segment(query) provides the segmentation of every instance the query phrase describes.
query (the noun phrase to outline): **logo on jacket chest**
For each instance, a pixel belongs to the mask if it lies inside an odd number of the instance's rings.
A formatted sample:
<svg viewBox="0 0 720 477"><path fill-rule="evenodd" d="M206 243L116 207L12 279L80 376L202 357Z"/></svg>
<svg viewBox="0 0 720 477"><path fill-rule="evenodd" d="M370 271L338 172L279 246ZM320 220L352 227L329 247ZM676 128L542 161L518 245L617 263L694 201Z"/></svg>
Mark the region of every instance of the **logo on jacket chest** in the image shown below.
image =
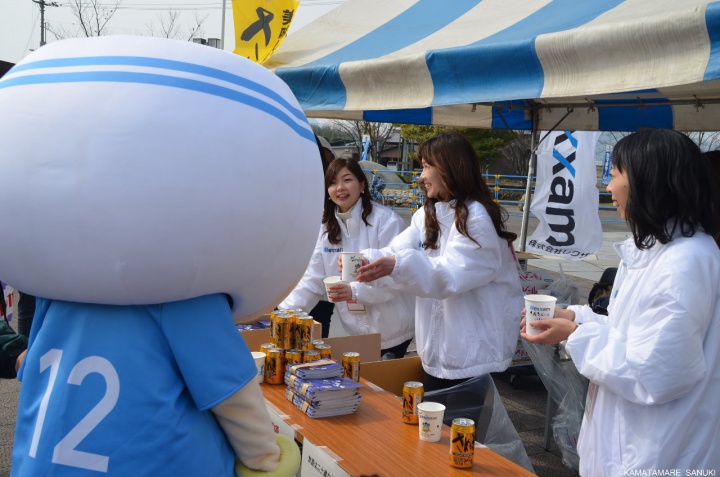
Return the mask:
<svg viewBox="0 0 720 477"><path fill-rule="evenodd" d="M334 248L324 247L324 252L327 253L338 253L343 251L342 247L338 248Z"/></svg>

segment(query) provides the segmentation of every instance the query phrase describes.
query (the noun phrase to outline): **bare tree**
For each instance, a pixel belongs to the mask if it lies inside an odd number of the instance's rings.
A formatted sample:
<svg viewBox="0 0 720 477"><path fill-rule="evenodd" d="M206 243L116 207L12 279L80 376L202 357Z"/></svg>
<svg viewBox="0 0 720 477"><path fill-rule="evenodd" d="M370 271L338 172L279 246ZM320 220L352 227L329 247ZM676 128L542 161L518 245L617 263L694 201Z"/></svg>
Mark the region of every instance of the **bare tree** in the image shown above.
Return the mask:
<svg viewBox="0 0 720 477"><path fill-rule="evenodd" d="M385 149L385 145L392 135L395 129L393 125L389 123L379 123L367 121L332 120L334 125L353 139L359 151L363 151L362 138L363 134L370 136L369 156L371 156L373 161L379 161L380 153Z"/></svg>
<svg viewBox="0 0 720 477"><path fill-rule="evenodd" d="M188 28L183 28L181 24L181 12L171 9L158 14L159 24L157 28L153 22L147 25L149 35L151 36L175 39L184 39L188 41L192 40L195 36L202 36L202 26L210 14L200 15L198 11L194 10L194 18Z"/></svg>
<svg viewBox="0 0 720 477"><path fill-rule="evenodd" d="M696 132L687 133L690 138L696 143L703 152L707 151L711 151L715 150L720 149L720 132L716 131L702 131Z"/></svg>
<svg viewBox="0 0 720 477"><path fill-rule="evenodd" d="M511 142L500 149L501 154L512 166L518 175L526 176L528 172L531 147L531 134L523 132L519 132L516 138Z"/></svg>
<svg viewBox="0 0 720 477"><path fill-rule="evenodd" d="M69 0L69 5L72 11L73 15L78 21L80 30L83 35L87 37L101 36L110 20L117 11L123 0Z"/></svg>

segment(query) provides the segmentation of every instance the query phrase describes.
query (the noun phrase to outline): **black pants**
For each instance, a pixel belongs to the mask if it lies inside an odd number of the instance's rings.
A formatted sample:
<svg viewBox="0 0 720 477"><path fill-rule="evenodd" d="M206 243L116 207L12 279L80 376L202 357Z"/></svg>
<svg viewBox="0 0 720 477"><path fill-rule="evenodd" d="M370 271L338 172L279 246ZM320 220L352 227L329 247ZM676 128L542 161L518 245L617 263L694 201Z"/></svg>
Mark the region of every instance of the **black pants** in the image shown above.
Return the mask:
<svg viewBox="0 0 720 477"><path fill-rule="evenodd" d="M452 379L444 379L435 377L430 375L426 372L424 372L424 392L428 392L443 389L449 388L462 383L472 378Z"/></svg>
<svg viewBox="0 0 720 477"><path fill-rule="evenodd" d="M24 337L29 338L30 331L35 311L35 296L18 291L19 297L17 305L17 313L18 333Z"/></svg>
<svg viewBox="0 0 720 477"><path fill-rule="evenodd" d="M404 357L410 344L413 340L411 339L393 347L381 350L381 357L391 352L394 356L390 359L396 359Z"/></svg>
<svg viewBox="0 0 720 477"><path fill-rule="evenodd" d="M317 305L308 313L316 321L321 323L322 331L322 338L327 338L329 335L331 319L334 309L335 303L324 301L319 301Z"/></svg>

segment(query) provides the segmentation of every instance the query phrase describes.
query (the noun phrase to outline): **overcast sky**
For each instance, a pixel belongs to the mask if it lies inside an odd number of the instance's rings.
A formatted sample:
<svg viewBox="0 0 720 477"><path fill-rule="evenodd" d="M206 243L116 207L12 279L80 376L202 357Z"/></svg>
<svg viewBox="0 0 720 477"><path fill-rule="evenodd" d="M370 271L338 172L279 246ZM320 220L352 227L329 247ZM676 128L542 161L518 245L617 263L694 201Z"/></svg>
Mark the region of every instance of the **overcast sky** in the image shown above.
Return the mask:
<svg viewBox="0 0 720 477"><path fill-rule="evenodd" d="M108 34L124 34L149 35L149 24L159 29L161 13L173 9L179 11L181 22L185 30L189 29L193 23L195 9L200 16L209 15L202 27L202 38L221 38L223 0L123 0L121 7L109 22L106 30ZM31 49L37 48L40 41L40 6L31 0L0 0L0 60L16 63L29 53ZM300 0L300 5L290 30L290 34L305 24L342 4L346 0ZM77 24L68 5L68 0L56 0L58 7L45 7L45 22L69 31L75 31ZM231 8L232 0L227 0L225 35L225 50L232 51L234 47L234 33ZM54 41L53 34L47 33L47 43ZM105 0L110 4L114 4L114 0Z"/></svg>

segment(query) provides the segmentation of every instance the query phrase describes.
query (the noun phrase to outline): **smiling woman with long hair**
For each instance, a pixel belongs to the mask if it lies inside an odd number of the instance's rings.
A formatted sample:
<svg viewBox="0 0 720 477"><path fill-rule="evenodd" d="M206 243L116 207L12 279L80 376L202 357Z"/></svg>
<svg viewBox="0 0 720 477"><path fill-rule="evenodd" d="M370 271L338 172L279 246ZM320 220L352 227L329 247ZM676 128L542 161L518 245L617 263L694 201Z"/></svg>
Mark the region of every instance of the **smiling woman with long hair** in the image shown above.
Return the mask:
<svg viewBox="0 0 720 477"><path fill-rule="evenodd" d="M632 134L619 141L613 151L612 180L607 187L622 218L629 224L633 237L614 245L621 258L610 299L607 316L596 314L587 306L571 306L566 310L556 309L555 318L534 323L543 332L535 336L522 334L527 341L552 344L567 340L566 349L579 372L591 381L578 443L581 476L639 475L649 470L672 469L679 475L697 475L691 471L720 471L720 408L716 400L720 393L720 250L712 237L720 230L720 211L717 192L707 159L687 136L670 130L648 130Z"/></svg>
<svg viewBox="0 0 720 477"><path fill-rule="evenodd" d="M356 160L340 158L330 162L325 175L326 195L321 230L313 255L304 275L293 291L279 304L280 309L298 308L309 310L325 296L324 278L338 275L338 258L341 251L356 252L362 248L384 246L406 227L404 221L392 210L371 200L367 181L364 173ZM370 286L357 282L333 284L329 289L328 298L334 302L344 328L350 334L381 333L381 353L386 358L400 358L404 356L414 335L414 309L412 299L398 290L382 286Z"/></svg>
<svg viewBox="0 0 720 477"><path fill-rule="evenodd" d="M373 282L379 278L390 276L398 288L416 296L416 344L425 374L424 382L426 391L450 387L477 376L507 369L516 350L520 319L518 310L523 301L517 262L512 246L515 235L505 229L502 209L494 200L482 176L481 163L470 143L459 133L451 131L441 133L423 143L417 152L423 168L421 176L427 198L424 207L413 215L411 226L384 248L362 251L371 263L359 269L361 282Z"/></svg>

